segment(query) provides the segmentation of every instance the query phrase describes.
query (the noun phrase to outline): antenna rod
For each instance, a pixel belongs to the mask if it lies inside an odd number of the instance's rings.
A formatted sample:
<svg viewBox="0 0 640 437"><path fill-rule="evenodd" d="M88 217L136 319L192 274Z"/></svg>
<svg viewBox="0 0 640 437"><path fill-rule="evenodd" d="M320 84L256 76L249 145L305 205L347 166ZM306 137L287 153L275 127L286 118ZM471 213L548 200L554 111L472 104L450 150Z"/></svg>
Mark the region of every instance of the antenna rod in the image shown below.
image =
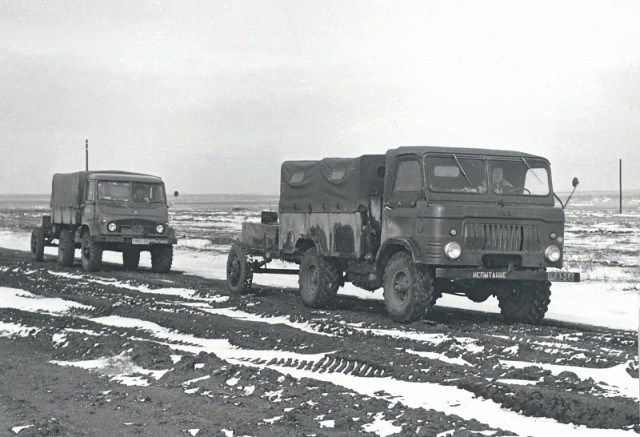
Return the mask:
<svg viewBox="0 0 640 437"><path fill-rule="evenodd" d="M89 169L89 154L88 143L88 139L86 139L85 142L85 148L86 154L85 158L86 164L86 171L90 170Z"/></svg>

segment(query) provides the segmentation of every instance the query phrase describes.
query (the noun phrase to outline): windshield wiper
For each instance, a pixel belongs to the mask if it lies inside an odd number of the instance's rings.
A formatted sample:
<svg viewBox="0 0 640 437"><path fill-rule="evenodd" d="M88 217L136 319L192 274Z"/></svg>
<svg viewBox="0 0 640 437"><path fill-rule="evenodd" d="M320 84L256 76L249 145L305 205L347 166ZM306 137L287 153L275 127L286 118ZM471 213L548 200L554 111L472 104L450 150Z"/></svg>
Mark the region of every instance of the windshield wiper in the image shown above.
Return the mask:
<svg viewBox="0 0 640 437"><path fill-rule="evenodd" d="M539 178L537 174L529 164L524 157L521 157L522 160L529 170L532 170L532 172L541 185L544 185L544 182Z"/></svg>
<svg viewBox="0 0 640 437"><path fill-rule="evenodd" d="M470 180L467 175L464 169L455 154L451 154L454 159L457 165L461 171L469 186L471 186L472 185Z"/></svg>

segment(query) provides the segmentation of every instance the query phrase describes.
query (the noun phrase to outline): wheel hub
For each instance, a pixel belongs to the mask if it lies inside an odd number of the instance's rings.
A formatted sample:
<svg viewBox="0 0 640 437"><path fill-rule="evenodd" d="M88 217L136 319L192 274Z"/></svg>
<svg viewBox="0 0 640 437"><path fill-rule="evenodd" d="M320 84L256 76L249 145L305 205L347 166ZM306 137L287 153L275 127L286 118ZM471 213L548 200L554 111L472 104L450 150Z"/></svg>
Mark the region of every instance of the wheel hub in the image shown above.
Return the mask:
<svg viewBox="0 0 640 437"><path fill-rule="evenodd" d="M406 300L409 290L411 286L411 281L409 275L403 271L399 271L394 275L392 284L394 292L397 298L404 302Z"/></svg>
<svg viewBox="0 0 640 437"><path fill-rule="evenodd" d="M306 270L306 276L305 274L306 279L307 287L310 291L314 292L317 290L319 281L317 269L315 265L309 265Z"/></svg>

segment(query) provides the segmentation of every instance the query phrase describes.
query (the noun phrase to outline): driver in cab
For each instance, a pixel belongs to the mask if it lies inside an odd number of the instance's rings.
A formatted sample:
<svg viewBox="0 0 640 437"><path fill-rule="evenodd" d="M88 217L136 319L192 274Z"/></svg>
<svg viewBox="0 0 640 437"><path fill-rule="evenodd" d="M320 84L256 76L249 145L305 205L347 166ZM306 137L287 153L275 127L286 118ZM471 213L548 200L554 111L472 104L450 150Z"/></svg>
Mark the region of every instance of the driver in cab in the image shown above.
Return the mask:
<svg viewBox="0 0 640 437"><path fill-rule="evenodd" d="M510 182L505 179L504 180L503 169L499 167L492 169L491 175L491 179L492 189L495 193L502 194L511 191L514 187Z"/></svg>
<svg viewBox="0 0 640 437"><path fill-rule="evenodd" d="M150 202L150 200L147 194L144 189L139 187L136 190L133 197L134 202Z"/></svg>

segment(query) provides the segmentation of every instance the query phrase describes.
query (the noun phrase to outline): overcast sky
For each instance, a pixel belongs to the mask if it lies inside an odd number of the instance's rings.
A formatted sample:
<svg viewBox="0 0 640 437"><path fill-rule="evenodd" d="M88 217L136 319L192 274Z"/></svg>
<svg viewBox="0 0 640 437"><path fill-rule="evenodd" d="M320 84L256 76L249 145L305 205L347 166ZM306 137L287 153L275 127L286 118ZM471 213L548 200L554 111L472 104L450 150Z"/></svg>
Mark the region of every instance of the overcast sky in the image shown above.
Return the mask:
<svg viewBox="0 0 640 437"><path fill-rule="evenodd" d="M556 191L569 191L571 176L579 176L582 190L617 189L618 158L624 159L624 188L640 189L640 2L636 1L385 1L147 1L0 1L0 193L49 193L52 173L84 170L84 139L90 140L90 168L140 171L163 176L169 190L184 193L278 193L280 162L291 159L316 159L378 153L403 145L505 148L544 155L551 161Z"/></svg>

